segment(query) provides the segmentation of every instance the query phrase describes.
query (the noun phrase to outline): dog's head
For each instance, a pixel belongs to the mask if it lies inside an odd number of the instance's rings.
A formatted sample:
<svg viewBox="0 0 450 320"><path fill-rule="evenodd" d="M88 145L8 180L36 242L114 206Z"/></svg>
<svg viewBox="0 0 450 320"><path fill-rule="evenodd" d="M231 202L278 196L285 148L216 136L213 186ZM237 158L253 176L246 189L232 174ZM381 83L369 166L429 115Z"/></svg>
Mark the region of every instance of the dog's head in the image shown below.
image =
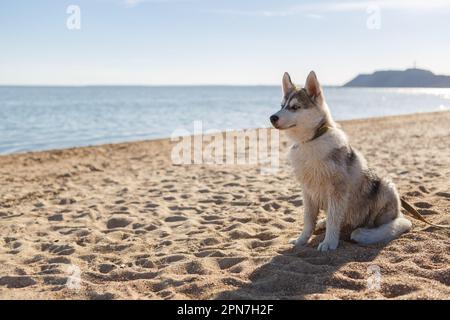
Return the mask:
<svg viewBox="0 0 450 320"><path fill-rule="evenodd" d="M281 104L281 109L270 117L270 120L273 126L278 129L289 129L306 130L314 128L323 120L327 113L327 108L325 105L324 99L321 87L313 70L308 75L304 88L298 88L293 84L289 75L287 72L283 75L282 86L283 98Z"/></svg>

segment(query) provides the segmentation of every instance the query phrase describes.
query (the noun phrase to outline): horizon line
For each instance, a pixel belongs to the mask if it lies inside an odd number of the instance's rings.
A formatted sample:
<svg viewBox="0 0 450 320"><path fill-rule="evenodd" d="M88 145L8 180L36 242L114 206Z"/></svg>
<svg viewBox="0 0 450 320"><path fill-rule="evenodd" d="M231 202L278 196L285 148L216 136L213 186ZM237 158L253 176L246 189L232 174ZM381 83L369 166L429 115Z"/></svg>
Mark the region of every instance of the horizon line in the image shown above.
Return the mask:
<svg viewBox="0 0 450 320"><path fill-rule="evenodd" d="M267 87L282 86L279 84L242 84L236 83L238 84L0 84L0 87ZM334 85L324 84L323 87L342 87L345 85Z"/></svg>
<svg viewBox="0 0 450 320"><path fill-rule="evenodd" d="M106 84L102 83L70 84L54 84L50 83L38 84L29 83L21 84L0 84L0 87L193 87L208 86L212 87L217 86L227 87L262 86L279 86L279 83L274 84L268 83L189 83L191 84L181 83L167 84L163 83L159 84L125 83L118 83ZM356 76L342 84L322 84L323 87L344 87L349 82L361 75L370 75L377 72L392 71L400 71L415 70L428 71L432 73L436 76L450 76L444 73L437 73L422 67L413 66L405 69L376 69L371 72L365 73L358 73Z"/></svg>

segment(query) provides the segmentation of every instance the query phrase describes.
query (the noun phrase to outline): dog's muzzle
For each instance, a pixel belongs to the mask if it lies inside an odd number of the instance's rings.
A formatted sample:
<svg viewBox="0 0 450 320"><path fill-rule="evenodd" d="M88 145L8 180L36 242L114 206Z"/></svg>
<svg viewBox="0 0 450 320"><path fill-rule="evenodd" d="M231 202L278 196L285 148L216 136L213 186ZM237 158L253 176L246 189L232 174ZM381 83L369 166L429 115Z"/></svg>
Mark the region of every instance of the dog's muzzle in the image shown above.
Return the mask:
<svg viewBox="0 0 450 320"><path fill-rule="evenodd" d="M272 115L271 117L270 115L270 120L272 124L275 128L277 127L277 123L279 119L280 118L276 115Z"/></svg>

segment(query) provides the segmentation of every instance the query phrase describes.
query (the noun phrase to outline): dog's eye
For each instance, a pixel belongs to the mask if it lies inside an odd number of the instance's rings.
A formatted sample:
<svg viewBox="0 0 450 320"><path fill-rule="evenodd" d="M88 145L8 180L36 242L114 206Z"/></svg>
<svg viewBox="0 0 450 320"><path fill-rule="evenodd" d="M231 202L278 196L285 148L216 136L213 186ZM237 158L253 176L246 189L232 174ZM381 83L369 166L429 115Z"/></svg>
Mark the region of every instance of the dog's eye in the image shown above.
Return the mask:
<svg viewBox="0 0 450 320"><path fill-rule="evenodd" d="M291 108L292 110L296 110L301 109L301 105L295 105L291 106Z"/></svg>

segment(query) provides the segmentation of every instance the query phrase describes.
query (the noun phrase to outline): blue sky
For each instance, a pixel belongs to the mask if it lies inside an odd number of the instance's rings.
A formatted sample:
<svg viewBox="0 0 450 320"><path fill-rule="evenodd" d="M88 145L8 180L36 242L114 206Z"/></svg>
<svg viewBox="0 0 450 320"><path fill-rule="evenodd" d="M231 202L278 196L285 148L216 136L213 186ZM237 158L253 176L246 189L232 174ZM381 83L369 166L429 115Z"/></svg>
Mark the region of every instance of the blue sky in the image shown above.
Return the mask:
<svg viewBox="0 0 450 320"><path fill-rule="evenodd" d="M340 85L359 73L391 68L400 69L411 67L416 60L418 66L437 73L450 74L450 1L434 0L342 1L242 0L49 0L5 0L0 2L0 84L86 85L91 84L279 84L283 71L289 71L297 83L302 84L309 70L314 69L323 84ZM81 10L81 30L69 30L66 26L67 15L66 10L69 5L77 5ZM374 19L374 13L379 12L379 29L366 27L368 19Z"/></svg>

